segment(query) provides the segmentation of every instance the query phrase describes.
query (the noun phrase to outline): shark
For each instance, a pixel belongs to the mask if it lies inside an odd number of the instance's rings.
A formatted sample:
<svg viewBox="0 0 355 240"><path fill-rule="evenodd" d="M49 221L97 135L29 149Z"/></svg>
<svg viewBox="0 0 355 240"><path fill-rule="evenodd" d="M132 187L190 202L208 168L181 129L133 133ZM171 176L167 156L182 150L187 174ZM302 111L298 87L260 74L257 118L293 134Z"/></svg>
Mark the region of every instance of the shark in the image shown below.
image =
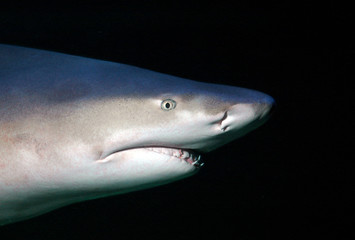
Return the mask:
<svg viewBox="0 0 355 240"><path fill-rule="evenodd" d="M201 155L215 149L240 137L262 125L269 117L275 105L274 99L268 95L258 91L239 87L194 81L124 64L49 51L10 45L0 44L0 226L32 218L64 206L82 201L154 187L191 176L199 171L203 165Z"/></svg>

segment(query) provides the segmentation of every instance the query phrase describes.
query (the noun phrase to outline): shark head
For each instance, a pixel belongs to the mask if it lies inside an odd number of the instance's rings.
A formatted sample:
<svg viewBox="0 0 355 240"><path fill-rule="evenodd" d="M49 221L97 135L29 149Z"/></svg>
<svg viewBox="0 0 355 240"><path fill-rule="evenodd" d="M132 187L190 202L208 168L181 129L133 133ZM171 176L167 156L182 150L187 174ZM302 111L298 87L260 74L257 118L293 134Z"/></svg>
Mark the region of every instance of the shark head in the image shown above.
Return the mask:
<svg viewBox="0 0 355 240"><path fill-rule="evenodd" d="M244 135L264 123L267 119L274 105L274 100L269 96L260 92L237 87L198 82L121 64L51 52L11 46L0 45L0 78L2 86L0 92L0 224L26 219L75 202L147 188L163 184L187 177L197 172L203 164L200 155L219 147Z"/></svg>
<svg viewBox="0 0 355 240"><path fill-rule="evenodd" d="M71 117L75 120L71 126L80 125L75 127L77 133L93 155L81 161L92 167L93 171L84 171L83 184L90 183L90 187L106 189L111 188L115 192L125 192L163 184L189 176L197 172L203 164L201 155L219 147L242 136L261 125L267 120L274 105L274 100L269 96L260 92L243 88L198 82L136 68L132 68L130 72L130 84L124 86L112 84L109 92L103 97L98 93L94 94L95 98L80 102L79 108L73 112ZM94 184L88 179L96 179Z"/></svg>

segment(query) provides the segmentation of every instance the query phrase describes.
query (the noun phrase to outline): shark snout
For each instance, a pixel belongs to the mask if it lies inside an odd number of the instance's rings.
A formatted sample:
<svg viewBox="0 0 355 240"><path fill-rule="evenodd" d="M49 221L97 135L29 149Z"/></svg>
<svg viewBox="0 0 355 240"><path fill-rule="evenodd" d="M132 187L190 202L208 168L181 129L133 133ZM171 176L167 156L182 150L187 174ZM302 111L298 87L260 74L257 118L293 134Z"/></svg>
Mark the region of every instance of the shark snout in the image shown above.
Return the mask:
<svg viewBox="0 0 355 240"><path fill-rule="evenodd" d="M255 105L253 106L255 110L255 115L259 120L263 120L266 118L267 118L274 112L275 108L275 102L274 101L270 102L266 102L253 104Z"/></svg>
<svg viewBox="0 0 355 240"><path fill-rule="evenodd" d="M240 130L244 132L251 130L263 124L269 117L275 108L275 103L273 99L266 102L248 103L241 103L233 105L227 110L225 112L223 117L220 122L220 128L223 132L236 130L236 131Z"/></svg>

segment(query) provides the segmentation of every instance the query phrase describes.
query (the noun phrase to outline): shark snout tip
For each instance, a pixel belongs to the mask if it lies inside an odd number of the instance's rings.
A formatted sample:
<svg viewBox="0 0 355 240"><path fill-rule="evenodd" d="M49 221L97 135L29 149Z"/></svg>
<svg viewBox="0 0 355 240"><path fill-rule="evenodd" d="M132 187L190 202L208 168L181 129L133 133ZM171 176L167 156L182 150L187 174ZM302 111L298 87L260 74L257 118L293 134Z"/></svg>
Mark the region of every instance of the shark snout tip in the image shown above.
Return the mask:
<svg viewBox="0 0 355 240"><path fill-rule="evenodd" d="M260 118L268 117L272 115L275 111L276 107L276 103L274 99L272 97L268 97L268 100L260 104L261 105Z"/></svg>

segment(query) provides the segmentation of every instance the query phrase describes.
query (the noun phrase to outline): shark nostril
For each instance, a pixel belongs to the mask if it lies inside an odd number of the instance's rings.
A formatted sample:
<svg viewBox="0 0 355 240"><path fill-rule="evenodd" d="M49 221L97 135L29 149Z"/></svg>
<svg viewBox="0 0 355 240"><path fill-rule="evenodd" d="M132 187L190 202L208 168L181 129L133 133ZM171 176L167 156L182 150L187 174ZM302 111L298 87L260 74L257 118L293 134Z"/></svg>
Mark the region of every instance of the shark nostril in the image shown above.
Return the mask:
<svg viewBox="0 0 355 240"><path fill-rule="evenodd" d="M219 122L220 125L222 125L222 122L228 117L227 110L224 114L224 115L220 121Z"/></svg>
<svg viewBox="0 0 355 240"><path fill-rule="evenodd" d="M228 115L228 111L226 111L223 116L221 120L220 119L219 124L220 128L223 132L227 130L229 126L224 124L223 125L223 121L227 119Z"/></svg>

